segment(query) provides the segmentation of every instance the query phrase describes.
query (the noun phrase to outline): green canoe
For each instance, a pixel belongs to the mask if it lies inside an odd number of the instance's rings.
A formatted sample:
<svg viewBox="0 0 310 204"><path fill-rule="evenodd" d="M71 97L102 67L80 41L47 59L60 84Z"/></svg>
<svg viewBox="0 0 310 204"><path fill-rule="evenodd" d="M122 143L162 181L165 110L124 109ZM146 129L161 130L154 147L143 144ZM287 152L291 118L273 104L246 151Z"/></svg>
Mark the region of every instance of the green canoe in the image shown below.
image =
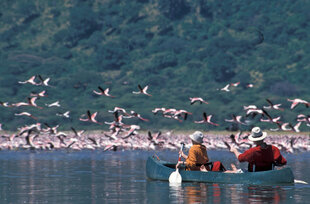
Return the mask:
<svg viewBox="0 0 310 204"><path fill-rule="evenodd" d="M279 170L274 170L258 172L233 173L213 172L190 171L186 171L181 168L179 172L182 177L182 181L187 182L197 182L220 183L245 184L253 184L257 185L264 184L290 184L294 183L294 176L292 171L288 166ZM156 180L161 180L168 181L170 174L175 171L175 164L160 160L154 157L149 157L146 163L146 173L148 178Z"/></svg>

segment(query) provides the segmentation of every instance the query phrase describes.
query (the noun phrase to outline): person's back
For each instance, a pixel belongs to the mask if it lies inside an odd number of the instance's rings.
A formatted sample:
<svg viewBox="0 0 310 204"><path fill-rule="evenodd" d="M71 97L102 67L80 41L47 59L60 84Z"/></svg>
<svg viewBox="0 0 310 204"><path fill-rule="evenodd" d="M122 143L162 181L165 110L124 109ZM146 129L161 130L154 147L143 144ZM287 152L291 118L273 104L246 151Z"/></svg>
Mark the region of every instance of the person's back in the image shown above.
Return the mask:
<svg viewBox="0 0 310 204"><path fill-rule="evenodd" d="M207 153L206 147L204 145L200 144L193 144L191 148L189 149L189 153L187 158L186 159L186 166L188 170L200 170L200 166L196 164L206 164L209 160Z"/></svg>
<svg viewBox="0 0 310 204"><path fill-rule="evenodd" d="M277 147L271 145L267 145L263 148L262 146L257 146L250 149L246 151L238 156L238 160L241 162L245 162L245 161L249 162L248 169L250 172L255 171L263 171L272 170L274 165L277 164L286 164L286 160L282 156L279 151Z"/></svg>
<svg viewBox="0 0 310 204"><path fill-rule="evenodd" d="M265 137L266 139L267 134L266 132L262 132L260 128L258 127L254 127L249 137L249 140L253 141L257 146L250 149L241 154L239 151L234 148L231 148L231 150L236 156L240 162L249 162L248 169L248 171L252 172L255 171L262 171L271 170L273 169L273 165L284 165L287 163L286 159L282 156L278 148L272 145L267 145L264 141Z"/></svg>

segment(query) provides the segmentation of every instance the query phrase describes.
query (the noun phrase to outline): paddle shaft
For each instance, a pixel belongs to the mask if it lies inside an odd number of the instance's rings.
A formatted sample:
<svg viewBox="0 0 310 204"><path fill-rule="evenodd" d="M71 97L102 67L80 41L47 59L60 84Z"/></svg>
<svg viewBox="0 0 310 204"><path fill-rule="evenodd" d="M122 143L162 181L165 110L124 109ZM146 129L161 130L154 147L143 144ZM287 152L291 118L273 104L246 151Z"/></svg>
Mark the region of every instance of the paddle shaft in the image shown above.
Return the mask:
<svg viewBox="0 0 310 204"><path fill-rule="evenodd" d="M181 152L182 152L184 147L184 143L181 143ZM179 156L178 161L181 161L182 154L180 152Z"/></svg>

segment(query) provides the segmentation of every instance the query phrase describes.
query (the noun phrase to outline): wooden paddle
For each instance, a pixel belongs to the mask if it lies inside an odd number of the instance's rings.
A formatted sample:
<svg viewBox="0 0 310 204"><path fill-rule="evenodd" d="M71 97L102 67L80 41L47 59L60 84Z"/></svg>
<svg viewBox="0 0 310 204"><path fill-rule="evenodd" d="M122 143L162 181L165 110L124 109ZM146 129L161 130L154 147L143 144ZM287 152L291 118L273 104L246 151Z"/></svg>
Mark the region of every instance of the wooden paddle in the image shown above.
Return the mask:
<svg viewBox="0 0 310 204"><path fill-rule="evenodd" d="M179 172L179 170L177 167L176 171L172 172L169 177L169 183L178 184L182 183L182 178ZM184 143L181 143L181 151L183 151ZM179 154L178 162L179 161L181 161L181 154Z"/></svg>

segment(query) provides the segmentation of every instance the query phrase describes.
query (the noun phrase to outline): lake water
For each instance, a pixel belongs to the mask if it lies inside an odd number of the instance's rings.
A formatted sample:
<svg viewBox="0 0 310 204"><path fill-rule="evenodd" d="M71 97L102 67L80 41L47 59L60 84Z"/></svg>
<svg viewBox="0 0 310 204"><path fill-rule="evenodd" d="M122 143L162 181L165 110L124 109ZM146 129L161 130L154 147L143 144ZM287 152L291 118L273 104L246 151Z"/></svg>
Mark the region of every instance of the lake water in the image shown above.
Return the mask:
<svg viewBox="0 0 310 204"><path fill-rule="evenodd" d="M165 151L161 152L149 151L133 151L103 152L99 150L93 151L67 152L63 151L42 152L20 151L0 151L0 158L0 203L124 203L246 203L309 203L310 195L310 185L298 184L281 186L264 186L232 184L184 183L178 187L169 186L169 182L147 180L145 170L145 165L147 158L155 153L162 159L169 161L177 161L177 152ZM301 153L297 154L283 154L288 161L288 165L292 168L296 179L304 180L310 183L310 176L308 168L310 164L310 153ZM246 164L239 165L233 155L227 151L208 151L210 158L214 160L221 160L227 168L232 161L240 167L245 168Z"/></svg>

